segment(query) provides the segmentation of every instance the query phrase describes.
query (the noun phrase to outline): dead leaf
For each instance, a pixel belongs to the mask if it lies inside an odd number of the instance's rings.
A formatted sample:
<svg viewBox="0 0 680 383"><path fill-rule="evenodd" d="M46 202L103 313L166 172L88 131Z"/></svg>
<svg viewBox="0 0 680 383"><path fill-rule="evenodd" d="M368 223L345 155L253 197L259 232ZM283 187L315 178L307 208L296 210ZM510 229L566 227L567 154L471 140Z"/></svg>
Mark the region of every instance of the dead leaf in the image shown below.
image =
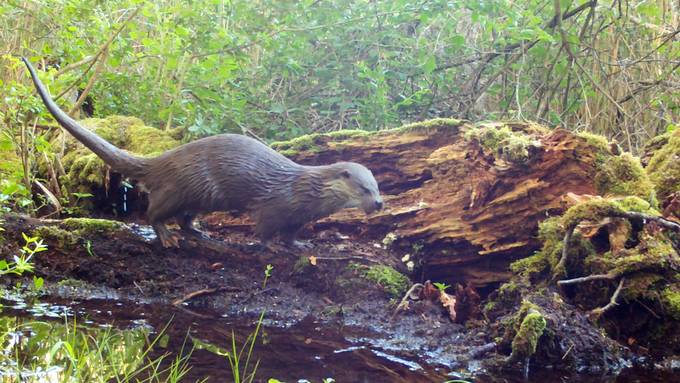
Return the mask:
<svg viewBox="0 0 680 383"><path fill-rule="evenodd" d="M452 321L456 321L456 313L455 309L456 301L456 297L448 294L443 291L440 291L440 296L439 300L442 305L447 311L449 316Z"/></svg>
<svg viewBox="0 0 680 383"><path fill-rule="evenodd" d="M317 257L315 256L309 256L308 258L311 265L316 266L317 264Z"/></svg>

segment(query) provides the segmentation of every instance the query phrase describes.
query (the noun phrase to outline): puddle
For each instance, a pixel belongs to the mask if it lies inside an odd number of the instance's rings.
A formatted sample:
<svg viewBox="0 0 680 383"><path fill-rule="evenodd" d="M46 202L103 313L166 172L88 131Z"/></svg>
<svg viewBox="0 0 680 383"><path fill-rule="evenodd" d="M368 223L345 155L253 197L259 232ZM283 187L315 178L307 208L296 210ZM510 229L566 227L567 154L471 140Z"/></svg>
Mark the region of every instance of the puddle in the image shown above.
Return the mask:
<svg viewBox="0 0 680 383"><path fill-rule="evenodd" d="M87 300L43 299L38 304L14 298L2 301L3 309L0 319L1 331L4 335L0 357L0 379L5 382L60 382L69 374L68 353L54 345L62 341L73 344L81 360L87 361L79 372L81 381L98 378L113 379L117 372L102 366L106 364L96 359L98 352L91 342L106 339L107 346L117 351L110 354L125 371L131 372L140 367L141 358L147 346L146 340L156 338L161 328L165 331L148 355L152 359L168 354L161 366L168 366L171 360L190 347L192 338L198 339L201 345L211 345L218 349L230 349L232 332L238 345L243 344L254 329L254 318L225 317L212 310L96 299ZM519 372L506 372L490 375L480 370L475 378L450 369L454 364L434 366L413 355L402 355L395 348L381 347L363 330L347 327L331 327L308 318L288 327L263 327L253 358L260 361L255 382L265 382L272 377L284 382L321 382L330 377L337 382L443 382L460 379L478 382L659 382L680 381L679 373L626 369L618 376L580 376L552 370L531 371L527 379ZM193 351L188 361L189 370L181 381L192 382L207 378L207 382L230 382L232 377L227 358L202 348Z"/></svg>
<svg viewBox="0 0 680 383"><path fill-rule="evenodd" d="M144 334L150 334L152 339L159 329L167 327L161 346L154 347L150 355L156 357L166 352L177 353L189 340L186 335L224 349L230 348L232 330L238 344L242 344L253 330L252 319L225 318L209 310L196 311L169 306L124 304L108 300L94 300L67 302L58 299L48 304L44 303L32 304L20 301L3 301L4 309L0 321L4 324L3 333L9 329L10 336L4 339L3 350L20 349L21 360L47 360L51 347L68 336L69 325L73 325L74 315L79 325L78 336L98 338L105 336L117 338L116 349L126 350L123 355L139 354L144 346ZM441 382L448 379L445 371L418 361L413 361L395 353L348 342L342 332L352 333L351 329L326 328L311 320L305 320L288 328L263 327L260 341L255 346L254 358L260 360L256 381L266 381L269 377L288 382L308 381L321 382L327 377L339 382ZM206 378L211 382L223 382L232 380L227 358L203 349L196 349L189 359L190 370L182 381L191 382ZM64 372L57 360L50 366L18 368L11 353L5 352L0 363L0 375L6 381L56 381ZM127 365L135 367L135 360L126 360ZM14 380L20 372L22 380Z"/></svg>

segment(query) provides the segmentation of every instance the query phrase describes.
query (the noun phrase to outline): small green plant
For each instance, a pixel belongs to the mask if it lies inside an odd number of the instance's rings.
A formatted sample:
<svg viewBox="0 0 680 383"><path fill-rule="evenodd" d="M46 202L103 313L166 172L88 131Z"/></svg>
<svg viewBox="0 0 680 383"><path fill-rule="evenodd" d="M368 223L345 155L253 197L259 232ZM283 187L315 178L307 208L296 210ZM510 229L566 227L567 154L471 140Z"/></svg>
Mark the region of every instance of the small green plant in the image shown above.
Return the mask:
<svg viewBox="0 0 680 383"><path fill-rule="evenodd" d="M86 327L77 322L75 318L64 322L24 320L18 317L2 317L0 321L0 338L0 344L12 359L0 359L0 367L7 382L18 381L29 383L49 381L56 381L68 383L85 382L94 382L98 383L111 382L125 383L129 382L168 383L180 382L189 370L188 361L192 351L184 352L184 344L175 358L167 363L169 353L164 353L158 357L150 357L151 350L163 341L167 327L163 328L155 338L149 338L147 329L143 328L120 330L113 327ZM21 342L13 342L5 335L14 333L31 333L29 340Z"/></svg>
<svg viewBox="0 0 680 383"><path fill-rule="evenodd" d="M445 290L451 286L440 282L436 282L432 284L441 292L445 292Z"/></svg>
<svg viewBox="0 0 680 383"><path fill-rule="evenodd" d="M33 256L38 253L47 250L47 247L39 237L30 237L24 233L21 233L25 242L24 246L20 250L19 255L15 255L12 261L0 260L0 275L6 275L10 274L21 275L26 272L32 272L34 268L32 261Z"/></svg>
<svg viewBox="0 0 680 383"><path fill-rule="evenodd" d="M93 257L96 255L92 249L92 243L90 240L86 240L85 247L86 250L89 256Z"/></svg>
<svg viewBox="0 0 680 383"><path fill-rule="evenodd" d="M231 335L231 347L227 349L218 346L201 340L196 338L192 338L194 346L198 349L204 349L213 353L227 358L232 374L235 383L251 383L254 381L259 364L259 359L255 362L251 372L251 360L255 344L260 333L261 327L266 311L264 309L257 320L255 330L248 335L244 343L241 347L237 347L236 336L233 329ZM265 275L261 289L265 288L268 280L272 274L273 266L269 263L264 270Z"/></svg>
<svg viewBox="0 0 680 383"><path fill-rule="evenodd" d="M270 264L268 264L265 269L265 277L263 281L262 288L264 289L268 280L271 276L271 271L273 270L273 266Z"/></svg>

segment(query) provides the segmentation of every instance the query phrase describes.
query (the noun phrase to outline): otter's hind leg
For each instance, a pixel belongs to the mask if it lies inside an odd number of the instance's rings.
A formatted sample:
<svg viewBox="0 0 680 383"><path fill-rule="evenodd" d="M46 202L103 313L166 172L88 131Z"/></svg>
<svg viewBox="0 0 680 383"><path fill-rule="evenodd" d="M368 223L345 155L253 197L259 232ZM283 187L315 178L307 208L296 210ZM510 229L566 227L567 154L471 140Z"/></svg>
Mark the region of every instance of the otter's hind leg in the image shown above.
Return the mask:
<svg viewBox="0 0 680 383"><path fill-rule="evenodd" d="M147 210L147 217L151 224L163 247L179 247L179 241L184 239L180 234L170 232L165 225L164 222L175 215L177 207L172 204L172 199L167 197L162 193L156 192L158 193L150 193L149 198L149 206Z"/></svg>
<svg viewBox="0 0 680 383"><path fill-rule="evenodd" d="M206 234L200 230L196 229L193 224L193 221L196 215L188 213L183 213L176 217L176 219L182 231L190 234L196 236L206 239L210 239L210 237Z"/></svg>

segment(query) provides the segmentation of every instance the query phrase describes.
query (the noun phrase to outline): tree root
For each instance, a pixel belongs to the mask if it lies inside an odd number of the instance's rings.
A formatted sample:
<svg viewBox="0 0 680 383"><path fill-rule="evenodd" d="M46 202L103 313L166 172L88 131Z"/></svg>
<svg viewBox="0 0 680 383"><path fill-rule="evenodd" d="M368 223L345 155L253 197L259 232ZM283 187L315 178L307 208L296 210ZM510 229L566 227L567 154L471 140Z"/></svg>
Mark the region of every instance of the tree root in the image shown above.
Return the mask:
<svg viewBox="0 0 680 383"><path fill-rule="evenodd" d="M625 218L629 220L642 220L645 225L648 222L654 222L667 229L675 232L680 233L680 224L669 220L659 216L654 216L637 212L620 212L603 216L600 218ZM568 259L569 243L579 222L567 227L563 241L563 245L561 257L555 268L557 274L562 273L565 277L568 276L566 265ZM589 279L576 278L572 280L563 280L556 282L559 284L565 284L583 282L588 280L601 279L613 279L617 276L605 275L585 277Z"/></svg>
<svg viewBox="0 0 680 383"><path fill-rule="evenodd" d="M232 292L237 291L241 291L242 289L231 287L221 287L217 288L208 288L195 291L189 293L180 298L177 299L172 302L172 305L178 306L185 302L197 297L202 296L208 295L220 292L228 291Z"/></svg>
<svg viewBox="0 0 680 383"><path fill-rule="evenodd" d="M561 280L556 283L559 285L564 285L573 284L591 281L596 280L612 280L617 278L619 276L616 274L596 274L594 275L564 280Z"/></svg>
<svg viewBox="0 0 680 383"><path fill-rule="evenodd" d="M420 283L414 283L404 295L399 304L398 304L390 318L390 321L394 319L400 311L405 310L408 306L408 301L411 296L415 293L419 293L425 286Z"/></svg>
<svg viewBox="0 0 680 383"><path fill-rule="evenodd" d="M593 309L589 313L589 315L595 317L593 318L598 318L613 307L618 305L617 300L620 293L624 285L625 277L622 277L619 281L619 283L613 295L612 295L608 304L602 307Z"/></svg>

